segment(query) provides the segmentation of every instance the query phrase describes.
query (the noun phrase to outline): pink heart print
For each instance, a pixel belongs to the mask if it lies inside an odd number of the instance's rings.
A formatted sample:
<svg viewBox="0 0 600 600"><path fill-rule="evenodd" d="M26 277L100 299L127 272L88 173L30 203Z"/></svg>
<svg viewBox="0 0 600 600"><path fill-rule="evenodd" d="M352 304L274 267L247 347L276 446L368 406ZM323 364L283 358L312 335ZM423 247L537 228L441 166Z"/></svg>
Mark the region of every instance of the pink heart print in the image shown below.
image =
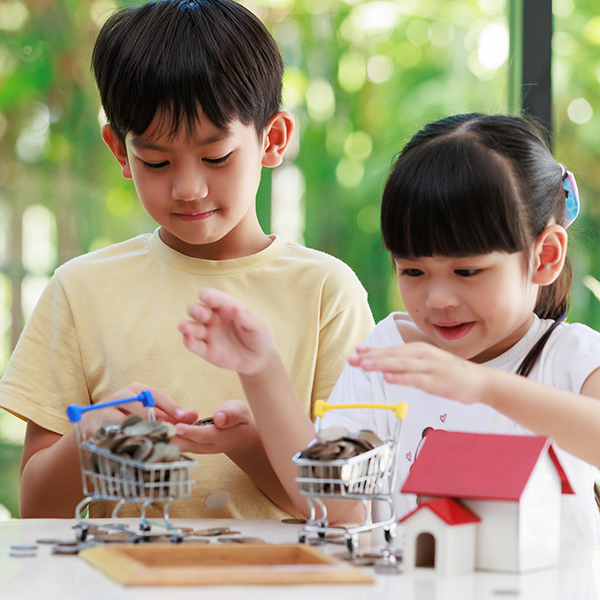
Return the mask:
<svg viewBox="0 0 600 600"><path fill-rule="evenodd" d="M412 458L412 456L411 452L408 452L406 455L407 460L410 462Z"/></svg>
<svg viewBox="0 0 600 600"><path fill-rule="evenodd" d="M440 418L441 422L445 422L447 415L448 414L442 414L444 415L440 415Z"/></svg>

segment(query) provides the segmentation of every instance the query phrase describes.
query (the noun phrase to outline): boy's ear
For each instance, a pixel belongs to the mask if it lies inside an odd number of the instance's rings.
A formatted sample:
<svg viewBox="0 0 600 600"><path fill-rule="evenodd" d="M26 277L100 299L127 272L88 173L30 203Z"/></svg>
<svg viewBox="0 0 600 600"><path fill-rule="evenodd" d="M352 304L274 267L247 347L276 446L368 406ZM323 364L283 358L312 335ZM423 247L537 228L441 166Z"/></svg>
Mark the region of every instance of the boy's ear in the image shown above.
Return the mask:
<svg viewBox="0 0 600 600"><path fill-rule="evenodd" d="M286 149L290 141L295 124L294 118L289 112L281 111L272 116L265 129L264 147L262 165L269 167L275 167L281 164Z"/></svg>
<svg viewBox="0 0 600 600"><path fill-rule="evenodd" d="M119 163L121 167L122 176L128 179L132 179L132 175L127 153L126 149L110 125L108 123L102 127L102 138L109 148Z"/></svg>
<svg viewBox="0 0 600 600"><path fill-rule="evenodd" d="M550 285L557 279L561 272L566 258L568 235L565 229L559 225L554 224L547 227L538 237L535 244L534 257L534 265L532 282L539 285Z"/></svg>

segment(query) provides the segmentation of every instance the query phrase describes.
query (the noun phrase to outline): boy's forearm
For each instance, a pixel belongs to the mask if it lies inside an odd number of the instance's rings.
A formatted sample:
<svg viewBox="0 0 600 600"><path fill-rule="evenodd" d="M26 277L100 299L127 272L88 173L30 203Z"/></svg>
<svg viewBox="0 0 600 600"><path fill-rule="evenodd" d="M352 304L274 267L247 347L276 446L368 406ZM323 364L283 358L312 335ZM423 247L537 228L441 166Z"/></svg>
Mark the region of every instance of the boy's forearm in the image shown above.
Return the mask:
<svg viewBox="0 0 600 600"><path fill-rule="evenodd" d="M74 518L76 505L84 498L83 491L81 469L79 461L75 437L72 431L49 447L39 450L28 459L22 470L20 480L20 497L19 501L21 518Z"/></svg>
<svg viewBox="0 0 600 600"><path fill-rule="evenodd" d="M600 468L600 403L597 399L554 388L522 377L494 369L489 369L487 381L481 401L538 435L549 436L564 450Z"/></svg>

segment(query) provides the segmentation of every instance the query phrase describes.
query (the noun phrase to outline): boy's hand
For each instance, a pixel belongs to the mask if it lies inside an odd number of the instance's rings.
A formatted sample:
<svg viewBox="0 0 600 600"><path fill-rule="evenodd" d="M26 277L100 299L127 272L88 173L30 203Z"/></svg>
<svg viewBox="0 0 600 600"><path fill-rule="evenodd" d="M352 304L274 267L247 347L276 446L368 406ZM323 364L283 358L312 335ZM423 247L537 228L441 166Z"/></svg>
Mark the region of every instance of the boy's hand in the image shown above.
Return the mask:
<svg viewBox="0 0 600 600"><path fill-rule="evenodd" d="M178 445L183 452L191 452L199 454L207 454L224 453L231 456L249 449L260 439L253 417L249 408L246 404L238 400L228 400L213 415L214 423L200 426L181 423L177 424L177 437L173 438L172 442Z"/></svg>
<svg viewBox="0 0 600 600"><path fill-rule="evenodd" d="M483 397L486 379L486 368L456 356L429 343L421 342L414 342L399 346L379 347L357 347L357 352L348 359L349 364L367 371L382 371L385 380L389 383L418 388L428 393L468 404L480 402Z"/></svg>
<svg viewBox="0 0 600 600"><path fill-rule="evenodd" d="M131 398L137 396L143 391L147 390L151 392L156 404L154 408L156 419L160 421L166 421L174 423L184 422L189 423L196 421L199 414L194 410L185 409L162 391L140 383L135 382L126 386L105 399L107 401ZM139 415L143 420L147 419L147 410L141 402L131 402L120 406L115 406L88 412L83 414L82 423L87 435L93 435L100 427L103 421L110 420L121 422L130 414Z"/></svg>
<svg viewBox="0 0 600 600"><path fill-rule="evenodd" d="M251 375L257 372L266 364L268 353L275 348L270 327L266 320L260 315L247 309L232 297L215 289L205 288L200 293L201 303L188 306L188 313L192 320L179 322L179 330L183 334L185 347L214 365L235 371L243 375Z"/></svg>

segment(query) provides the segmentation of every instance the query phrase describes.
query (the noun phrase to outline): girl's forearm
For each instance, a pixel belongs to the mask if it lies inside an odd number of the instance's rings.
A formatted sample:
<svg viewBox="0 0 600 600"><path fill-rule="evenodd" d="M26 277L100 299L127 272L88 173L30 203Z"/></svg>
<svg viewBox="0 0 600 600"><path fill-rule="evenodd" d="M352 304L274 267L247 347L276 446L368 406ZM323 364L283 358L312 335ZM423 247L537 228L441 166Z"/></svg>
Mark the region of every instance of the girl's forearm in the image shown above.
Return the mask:
<svg viewBox="0 0 600 600"><path fill-rule="evenodd" d="M600 468L600 402L594 398L569 392L529 380L523 377L489 368L481 401L538 435L549 436L564 450L583 460Z"/></svg>
<svg viewBox="0 0 600 600"><path fill-rule="evenodd" d="M296 395L279 354L275 350L268 360L268 368L251 376L239 375L261 436L263 446L275 473L295 506L306 516L310 515L306 497L299 492L296 481L297 469L292 460L293 456L308 445L315 435L313 423L302 407ZM327 503L329 522L347 521L352 522L362 521L364 517L362 505L344 501Z"/></svg>

